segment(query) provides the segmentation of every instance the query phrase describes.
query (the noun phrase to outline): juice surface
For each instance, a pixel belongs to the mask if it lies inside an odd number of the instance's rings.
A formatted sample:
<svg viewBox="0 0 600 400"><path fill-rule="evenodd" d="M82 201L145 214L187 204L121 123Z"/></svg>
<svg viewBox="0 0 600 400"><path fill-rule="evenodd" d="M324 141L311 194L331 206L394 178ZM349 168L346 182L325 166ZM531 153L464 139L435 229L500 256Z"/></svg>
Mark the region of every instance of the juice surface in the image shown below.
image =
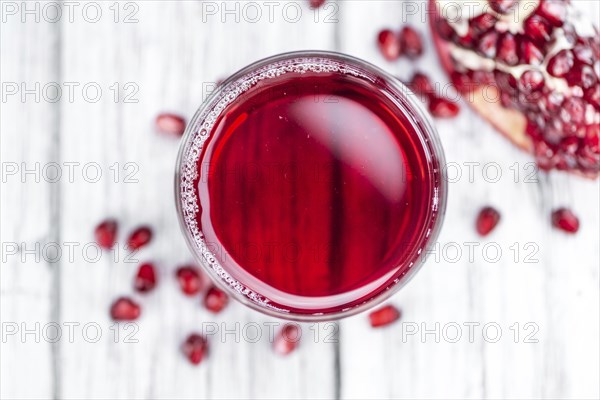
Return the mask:
<svg viewBox="0 0 600 400"><path fill-rule="evenodd" d="M250 288L296 312L325 312L343 303L357 303L404 273L400 267L420 237L431 206L432 188L422 143L405 116L385 93L363 79L339 73L309 73L291 73L261 82L235 100L219 117L200 158L198 190L201 209L197 219L206 240L225 269Z"/></svg>

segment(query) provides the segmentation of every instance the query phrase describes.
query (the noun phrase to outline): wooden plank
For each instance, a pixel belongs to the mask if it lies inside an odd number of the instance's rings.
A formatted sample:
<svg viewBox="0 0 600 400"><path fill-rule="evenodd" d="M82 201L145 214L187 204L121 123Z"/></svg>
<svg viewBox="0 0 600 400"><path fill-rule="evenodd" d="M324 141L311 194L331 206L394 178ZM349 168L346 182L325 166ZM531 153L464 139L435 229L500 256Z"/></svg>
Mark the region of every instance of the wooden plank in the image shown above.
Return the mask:
<svg viewBox="0 0 600 400"><path fill-rule="evenodd" d="M315 24L308 17L309 9L301 2L303 17L299 22L288 22L277 12L272 22L265 18L255 24L249 21L251 10L243 11L244 2L228 2L228 7L239 7L239 22L235 21L236 14L223 14L221 2L213 3L217 8L215 15L201 2L138 1L137 23L115 23L112 18L104 18L94 24L79 20L64 27L64 79L77 82L97 82L106 95L97 103L81 100L63 106L62 152L64 159L83 164L97 162L105 173L98 183L80 181L62 187L64 240L89 241L95 224L106 216L117 217L121 224L120 245L134 225L151 223L156 234L155 240L137 255L139 260L155 259L161 270L161 284L155 292L143 297L134 295L143 306L143 315L139 322L138 343L114 343L107 311L111 300L120 295L132 293L131 281L137 265L121 259L115 263L107 253L97 262L88 262L81 256L64 266L62 300L64 318L82 323L91 321L99 324L105 334L98 343L82 343L65 346L62 361L62 380L64 397L123 398L220 398L259 397L271 398L332 397L334 392L334 346L307 341L300 352L282 360L271 352L265 322L272 320L233 303L221 315L213 316L200 308L199 299L189 300L180 294L173 277L175 267L192 259L180 232L174 207L172 187L178 141L158 136L153 130L152 122L158 112L170 110L191 116L203 99L203 83L212 83L257 59L291 49L308 48L331 48L333 44L333 25ZM210 358L199 367L191 367L179 353L179 345L191 331L200 331L210 323L218 324L219 333L211 336ZM132 163L139 167L138 183L113 182L110 165ZM117 81L122 90L126 82L139 86L138 103L115 102L109 89ZM257 343L249 343L223 331L237 329L241 336L244 323L259 323L264 337ZM113 17L108 2L103 9L103 16ZM268 10L259 2L264 14Z"/></svg>
<svg viewBox="0 0 600 400"><path fill-rule="evenodd" d="M60 311L57 302L59 264L52 244L60 241L60 228L57 216L58 204L58 183L51 183L57 170L48 164L57 160L58 115L51 91L44 92L45 85L53 86L58 79L60 49L58 25L41 20L36 22L36 14L22 15L22 3L2 2L2 20L0 28L0 78L2 82L2 97L0 107L0 155L2 171L0 233L2 245L2 258L0 272L0 317L2 328L0 375L0 398L54 398L59 391L56 381L61 339L53 343L56 334L55 323L59 322Z"/></svg>
<svg viewBox="0 0 600 400"><path fill-rule="evenodd" d="M431 256L422 271L391 301L404 309L403 323L375 332L370 329L364 314L342 322L341 374L343 398L547 398L598 397L598 389L592 376L598 374L597 341L592 336L598 337L598 258L597 233L586 233L587 229L598 230L598 183L583 180L560 173L539 174L539 183L528 181L530 157L518 151L464 105L460 117L451 121L435 121L443 143L448 163L458 163L462 178L449 185L449 200L444 227L439 239L439 260ZM341 12L341 50L375 63L407 80L415 69L424 71L436 82L448 82L441 70L430 41L426 40L426 55L414 63L404 60L389 64L378 54L374 41L378 30L386 26L396 29L403 23L401 16L423 33L428 29L421 19L422 13L407 15L406 3L389 1L343 2ZM561 205L570 206L587 221L577 237L569 238L549 226L549 210ZM475 234L473 225L478 209L488 204L497 207L503 215L501 225L488 239L482 240ZM409 329L433 329L440 323L440 344L433 334L402 337ZM486 245L502 248L502 255L497 262L487 261L481 248ZM501 340L493 344L494 325L489 325L487 341L482 335L482 327L490 322L502 328ZM455 323L462 327L462 337L456 344L444 339L444 326L451 340ZM504 175L494 183L493 167L483 176L486 163L496 162ZM473 343L468 340L468 323L478 323ZM465 242L474 242L478 247L471 262ZM525 338L536 326L540 330L530 338L539 343L525 343ZM365 15L369 15L369 24L359 31L354 28L364 22ZM475 162L473 181L468 178L469 164ZM453 247L462 251L462 256L454 263ZM512 247L516 242L520 251L515 263ZM518 343L514 342L515 323L519 323ZM532 262L528 264L526 256L537 250Z"/></svg>

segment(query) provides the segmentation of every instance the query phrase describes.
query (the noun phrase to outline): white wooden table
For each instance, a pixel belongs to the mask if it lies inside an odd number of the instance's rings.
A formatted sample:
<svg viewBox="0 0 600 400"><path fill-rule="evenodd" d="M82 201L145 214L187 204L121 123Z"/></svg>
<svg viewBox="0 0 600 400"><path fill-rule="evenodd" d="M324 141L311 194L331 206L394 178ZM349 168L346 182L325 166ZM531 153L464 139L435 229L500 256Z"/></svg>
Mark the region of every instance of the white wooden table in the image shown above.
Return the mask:
<svg viewBox="0 0 600 400"><path fill-rule="evenodd" d="M209 315L196 301L182 297L173 279L174 268L191 258L178 228L172 191L174 163L179 142L153 132L154 115L168 109L190 117L200 104L209 84L260 58L289 50L322 49L341 51L370 61L406 79L417 68L446 83L427 34L426 55L416 62L385 63L374 45L375 34L384 26L399 27L404 19L426 33L423 13L413 14L406 2L361 0L331 2L316 16L304 3L262 2L138 1L115 3L111 1L58 3L63 15L56 23L56 3L26 2L33 14L24 13L21 2L2 1L1 52L1 152L2 166L1 217L2 264L0 272L2 337L0 394L3 399L66 398L599 398L599 262L599 184L560 173L538 174L535 183L525 179L531 158L516 149L465 106L457 119L436 122L449 162L461 167L462 177L449 185L448 209L437 252L421 271L391 302L403 310L402 322L381 330L371 330L365 314L317 328L318 340L307 325L300 349L285 359L272 353L265 324L274 321L235 303L218 316ZM131 283L137 264L124 259L124 254L105 253L97 260L92 243L94 226L108 215L119 219L121 246L128 231L142 223L153 225L155 241L135 257L140 260L156 260L162 281L156 291L146 296L133 295L144 308L131 344L122 325L117 338L107 310L114 297L132 292ZM210 357L198 367L191 366L180 354L179 345L189 332L210 328L206 322L214 322L221 332L210 337ZM571 237L550 228L549 211L561 205L570 207L582 218L581 232ZM479 240L472 225L478 208L490 204L502 211L502 222L488 239ZM263 336L256 344L222 331L236 330L236 323L261 325ZM484 166L495 161L503 173L496 183L491 169L483 176ZM589 0L582 7L598 11L598 3ZM61 101L55 101L57 85L62 89ZM471 259L468 242L477 242ZM58 324L63 336L53 341ZM339 327L331 341L323 337ZM63 175L52 183L59 166ZM474 162L472 180L467 166ZM94 103L98 87L103 93ZM503 253L494 261L496 248ZM95 182L97 168L103 175Z"/></svg>

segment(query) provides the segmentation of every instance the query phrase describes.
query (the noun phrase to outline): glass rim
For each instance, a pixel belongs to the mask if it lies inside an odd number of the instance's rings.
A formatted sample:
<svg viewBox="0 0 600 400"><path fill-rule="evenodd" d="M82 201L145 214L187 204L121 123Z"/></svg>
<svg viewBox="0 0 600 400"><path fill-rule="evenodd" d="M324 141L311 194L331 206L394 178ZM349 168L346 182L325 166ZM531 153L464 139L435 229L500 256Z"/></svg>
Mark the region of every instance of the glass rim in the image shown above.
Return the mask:
<svg viewBox="0 0 600 400"><path fill-rule="evenodd" d="M215 284L233 298L252 309L273 317L300 322L314 322L331 321L355 315L384 302L406 285L425 263L425 255L437 239L445 216L447 196L447 184L442 169L445 164L444 152L437 132L431 122L431 118L415 94L395 77L377 66L358 58L334 51L306 50L282 53L261 59L250 64L232 74L217 87L201 104L188 124L181 140L175 167L175 180L174 185L176 206L179 224L187 244L195 259ZM215 100L221 99L228 85L251 73L275 63L296 59L324 59L339 62L343 65L358 67L377 77L382 78L391 89L393 95L406 103L407 110L399 110L404 113L408 111L410 121L422 142L425 153L435 161L439 170L432 163L428 163L429 175L437 174L438 178L432 188L437 195L437 210L433 211L429 206L428 219L430 233L419 241L422 246L421 251L415 257L406 259L414 264L409 270L396 281L380 287L367 299L359 304L349 308L327 313L299 313L288 310L284 312L263 305L248 294L235 289L231 283L226 282L225 275L231 276L221 265L221 274L211 266L199 248L200 244L193 236L185 219L182 203L182 170L186 153L201 130L199 126L207 117L206 113L216 105ZM247 289L244 284L236 281L237 284L253 293L252 289ZM207 132L207 141L212 132ZM265 297L259 293L259 297Z"/></svg>

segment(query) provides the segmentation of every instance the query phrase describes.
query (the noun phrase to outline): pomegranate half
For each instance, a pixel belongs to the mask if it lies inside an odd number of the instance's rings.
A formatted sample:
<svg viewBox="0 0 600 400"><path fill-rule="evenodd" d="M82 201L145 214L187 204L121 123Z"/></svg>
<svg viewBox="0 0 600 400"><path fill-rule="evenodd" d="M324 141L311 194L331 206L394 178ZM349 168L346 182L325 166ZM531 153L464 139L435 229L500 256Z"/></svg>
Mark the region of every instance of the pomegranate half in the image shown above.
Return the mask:
<svg viewBox="0 0 600 400"><path fill-rule="evenodd" d="M457 89L474 109L517 145L533 154L540 168L545 170L556 169L570 171L590 177L597 177L600 170L600 37L597 27L585 20L569 0L429 0L430 27L441 62Z"/></svg>

